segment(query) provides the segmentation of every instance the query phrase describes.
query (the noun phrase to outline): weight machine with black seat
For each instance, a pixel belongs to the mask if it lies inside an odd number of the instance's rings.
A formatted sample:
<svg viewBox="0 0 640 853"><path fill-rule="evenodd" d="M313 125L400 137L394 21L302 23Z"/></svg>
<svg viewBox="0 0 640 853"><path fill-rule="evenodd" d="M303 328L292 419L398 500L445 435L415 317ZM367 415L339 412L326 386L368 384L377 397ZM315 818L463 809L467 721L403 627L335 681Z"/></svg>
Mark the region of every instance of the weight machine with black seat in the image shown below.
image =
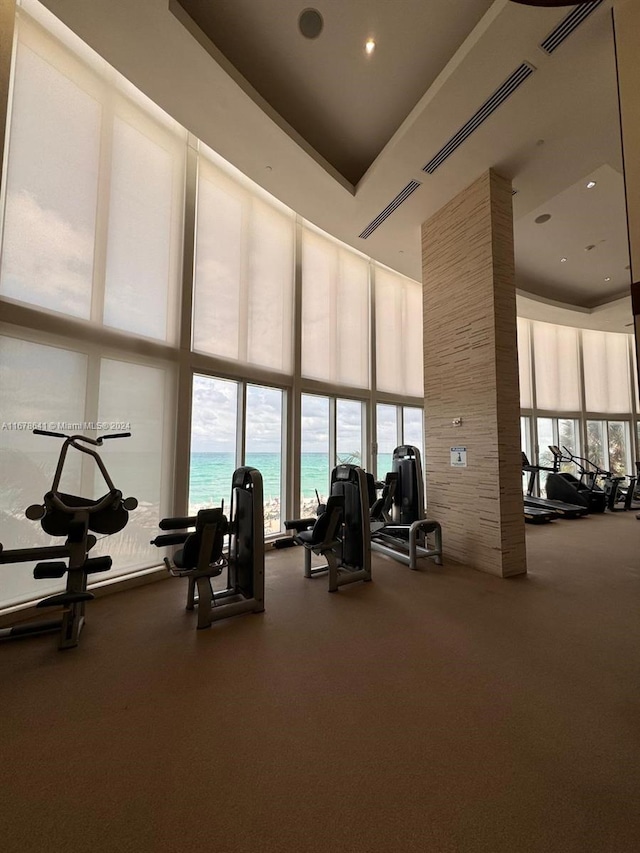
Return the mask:
<svg viewBox="0 0 640 853"><path fill-rule="evenodd" d="M43 503L29 506L24 514L31 520L39 520L43 531L52 536L66 537L65 545L55 545L5 551L0 544L0 563L5 564L38 560L33 572L35 579L52 579L67 576L66 591L43 599L35 606L39 608L63 606L62 618L18 625L0 629L0 639L10 639L60 630L59 649L76 647L85 621L85 604L95 596L86 589L88 575L109 570L113 564L110 556L90 558L88 554L98 541L94 533L111 534L121 531L128 522L129 512L138 506L137 499L131 497L123 499L122 492L116 489L98 453L85 445L101 446L108 439L129 437L131 433L121 433L101 436L94 439L81 435L67 435L60 433L34 429L35 434L65 439L61 449L51 489L43 498ZM59 486L69 447L84 453L94 459L108 487L108 492L101 498L94 500L61 492Z"/></svg>
<svg viewBox="0 0 640 853"><path fill-rule="evenodd" d="M150 544L160 547L183 545L171 558L165 557L164 561L171 576L188 578L187 610L191 611L197 606L197 629L209 628L214 621L247 612L264 612L264 519L262 475L257 469L247 466L237 469L232 476L230 515L228 521L221 507L200 510L196 516L162 519L159 525L161 530L180 531L157 536ZM226 588L214 591L211 581L227 569ZM224 555L224 536L229 535L228 555Z"/></svg>
<svg viewBox="0 0 640 853"><path fill-rule="evenodd" d="M325 509L317 519L299 519L285 522L285 529L295 531L294 542L305 547L304 577L309 578L328 571L330 592L336 592L340 586L360 580L371 581L371 536L367 480L365 472L358 465L342 464L332 470L330 493ZM312 567L312 553L322 557L326 560L326 565Z"/></svg>
<svg viewBox="0 0 640 853"><path fill-rule="evenodd" d="M410 569L417 570L417 560L422 557L433 558L436 565L442 565L442 531L439 522L426 518L422 468L419 448L412 446L404 445L395 448L392 458L392 477L395 483L391 496L391 517L382 528L372 533L371 548L408 565ZM432 534L434 539L434 548L428 548L427 536Z"/></svg>

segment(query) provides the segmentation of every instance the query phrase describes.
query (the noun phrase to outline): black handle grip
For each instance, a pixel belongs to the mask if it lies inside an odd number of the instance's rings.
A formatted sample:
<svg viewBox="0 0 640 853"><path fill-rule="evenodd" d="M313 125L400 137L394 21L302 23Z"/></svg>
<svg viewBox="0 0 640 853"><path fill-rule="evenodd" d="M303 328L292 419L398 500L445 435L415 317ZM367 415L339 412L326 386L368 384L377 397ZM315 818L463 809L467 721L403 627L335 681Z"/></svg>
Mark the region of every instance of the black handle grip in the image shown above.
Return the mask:
<svg viewBox="0 0 640 853"><path fill-rule="evenodd" d="M196 515L192 517L184 517L168 518L162 519L159 523L160 530L173 530L186 528L195 526L197 520Z"/></svg>
<svg viewBox="0 0 640 853"><path fill-rule="evenodd" d="M39 435L44 435L61 438L67 438L68 436L62 433L45 430L37 429L33 429L33 433Z"/></svg>
<svg viewBox="0 0 640 853"><path fill-rule="evenodd" d="M131 432L125 432L123 433L109 434L101 436L101 440L105 440L118 438L131 437Z"/></svg>
<svg viewBox="0 0 640 853"><path fill-rule="evenodd" d="M191 533L174 533L172 534L165 534L157 536L155 539L150 541L150 544L160 547L183 544Z"/></svg>

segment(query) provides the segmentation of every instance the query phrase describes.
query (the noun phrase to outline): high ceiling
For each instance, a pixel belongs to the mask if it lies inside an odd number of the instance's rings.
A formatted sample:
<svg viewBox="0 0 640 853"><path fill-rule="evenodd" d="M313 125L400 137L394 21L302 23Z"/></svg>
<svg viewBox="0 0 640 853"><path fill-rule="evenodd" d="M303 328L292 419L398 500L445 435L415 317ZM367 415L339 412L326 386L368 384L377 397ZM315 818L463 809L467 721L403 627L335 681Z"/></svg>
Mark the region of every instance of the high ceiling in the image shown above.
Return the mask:
<svg viewBox="0 0 640 853"><path fill-rule="evenodd" d="M98 5L81 0L43 0L49 8L138 87L203 142L306 219L369 256L413 278L421 279L421 224L490 167L513 180L517 287L524 292L590 310L628 293L630 280L611 9L613 0L602 0L579 8L589 13L551 53L541 47L550 33L579 7L535 8L504 0L316 0L324 25L316 39L305 38L299 30L299 15L310 7L288 0L180 0L104 0ZM509 79L508 97L429 173L423 169ZM397 207L376 227L366 228L397 198ZM376 49L368 56L363 46L372 37Z"/></svg>
<svg viewBox="0 0 640 853"><path fill-rule="evenodd" d="M398 267L398 253L411 256L411 274L419 278L419 226L424 219L490 165L513 179L517 275L519 289L553 299L589 307L606 302L629 290L628 255L610 2L596 8L550 56L539 44L575 7L535 9L489 0L456 0L454 15L450 0L345 3L338 0L320 0L316 5L324 26L316 39L304 38L298 24L305 5L287 0L272 0L269 5L251 0L179 0L191 20L180 17L247 93L338 180L343 179L363 201L359 217L353 221L349 243ZM523 62L536 70L431 176L421 169ZM421 183L414 194L365 240L357 236L411 180ZM375 50L367 56L365 41L375 39ZM552 217L542 225L534 220L545 213ZM596 179L596 187L587 192L586 181ZM393 184L384 178L391 173L396 176Z"/></svg>

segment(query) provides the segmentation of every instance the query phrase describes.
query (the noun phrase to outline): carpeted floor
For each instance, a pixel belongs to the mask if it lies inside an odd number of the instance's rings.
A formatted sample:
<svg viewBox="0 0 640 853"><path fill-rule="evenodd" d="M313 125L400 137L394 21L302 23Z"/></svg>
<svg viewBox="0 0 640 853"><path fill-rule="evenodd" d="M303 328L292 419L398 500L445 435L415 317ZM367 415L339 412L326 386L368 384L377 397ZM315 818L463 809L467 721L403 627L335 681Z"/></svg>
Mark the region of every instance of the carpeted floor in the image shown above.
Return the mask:
<svg viewBox="0 0 640 853"><path fill-rule="evenodd" d="M0 707L2 735L0 770L1 849L6 853L41 851L84 853L182 853L186 851L290 853L455 853L629 853L640 850L640 554L640 524L631 513L528 527L529 576L506 581L452 564L416 572L374 553L374 583L351 585L330 596L325 578L303 579L301 549L268 552L266 612L223 621L208 631L195 632L193 616L182 611L187 584L175 579L103 598L89 605L87 625L78 649L58 653L53 635L0 645Z"/></svg>

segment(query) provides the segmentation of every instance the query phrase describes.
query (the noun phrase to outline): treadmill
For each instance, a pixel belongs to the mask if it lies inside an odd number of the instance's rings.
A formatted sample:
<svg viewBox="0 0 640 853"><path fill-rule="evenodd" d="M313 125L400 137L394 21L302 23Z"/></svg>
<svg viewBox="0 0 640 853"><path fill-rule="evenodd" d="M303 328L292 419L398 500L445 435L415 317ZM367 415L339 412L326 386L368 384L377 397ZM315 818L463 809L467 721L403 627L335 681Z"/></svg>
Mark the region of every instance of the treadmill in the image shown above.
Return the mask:
<svg viewBox="0 0 640 853"><path fill-rule="evenodd" d="M529 473L527 493L524 495L525 517L526 518L527 509L541 509L553 512L557 517L566 518L579 518L589 513L588 507L534 496L533 492L535 487L536 480L541 471L547 471L553 473L555 469L537 465L532 465L523 451L522 454L522 471Z"/></svg>

